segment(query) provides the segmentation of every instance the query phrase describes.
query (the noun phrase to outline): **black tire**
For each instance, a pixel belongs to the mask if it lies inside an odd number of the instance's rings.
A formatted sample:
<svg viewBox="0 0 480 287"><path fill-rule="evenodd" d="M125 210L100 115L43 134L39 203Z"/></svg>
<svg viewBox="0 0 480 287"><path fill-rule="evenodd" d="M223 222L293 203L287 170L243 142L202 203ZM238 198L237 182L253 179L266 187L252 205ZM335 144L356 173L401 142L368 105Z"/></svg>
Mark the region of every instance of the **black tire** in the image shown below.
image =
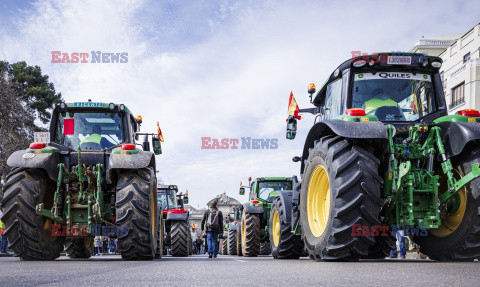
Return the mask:
<svg viewBox="0 0 480 287"><path fill-rule="evenodd" d="M236 234L237 232L236 241L236 245L237 255L239 256L243 256L242 249L242 244L241 227L241 223L240 221L237 225L237 229Z"/></svg>
<svg viewBox="0 0 480 287"><path fill-rule="evenodd" d="M388 232L387 236L376 236L375 239L375 244L369 247L368 255L366 256L362 256L362 258L367 259L383 259L391 255L391 250L395 249L396 247L396 238L394 237L389 233Z"/></svg>
<svg viewBox="0 0 480 287"><path fill-rule="evenodd" d="M270 242L268 241L264 242L263 241L260 245L260 248L259 255L271 255L271 249Z"/></svg>
<svg viewBox="0 0 480 287"><path fill-rule="evenodd" d="M188 244L189 240L188 229L188 222L184 220L179 220L171 222L171 250L170 252L172 256L177 257L187 257L189 253L189 248Z"/></svg>
<svg viewBox="0 0 480 287"><path fill-rule="evenodd" d="M65 251L68 257L73 258L81 258L86 259L91 257L93 253L94 245L94 241L93 237L86 237L88 238L83 238L67 239L65 243Z"/></svg>
<svg viewBox="0 0 480 287"><path fill-rule="evenodd" d="M236 230L229 229L228 234L228 255L237 255L237 234Z"/></svg>
<svg viewBox="0 0 480 287"><path fill-rule="evenodd" d="M164 248L164 244L163 240L164 236L163 234L164 230L164 226L163 217L161 212L159 209L159 227L157 241L157 247L155 257L155 259L161 259L163 254Z"/></svg>
<svg viewBox="0 0 480 287"><path fill-rule="evenodd" d="M159 221L157 196L156 191L156 179L152 168L145 168L143 169L128 171L119 175L118 181L116 189L117 194L116 199L116 224L118 231L118 250L124 260L153 260L157 252Z"/></svg>
<svg viewBox="0 0 480 287"><path fill-rule="evenodd" d="M20 168L16 168L6 177L6 181L3 187L4 196L0 203L3 215L0 220L5 224L5 230L4 234L9 242L8 248L12 250L21 260L53 260L59 257L64 248L64 237L58 236L52 237L52 226L53 222L45 217L36 214L36 206L41 203L49 210L52 206L56 183L48 178L44 173L36 169Z"/></svg>
<svg viewBox="0 0 480 287"><path fill-rule="evenodd" d="M278 259L297 259L303 255L304 249L304 244L301 236L296 235L291 232L291 223L288 223L283 220L285 211L285 207L278 196L274 201L270 212L269 223L269 241L273 258ZM277 212L279 219L279 229L280 233L276 235L278 239L278 247L275 243L273 231L276 229L273 226L273 222L275 215Z"/></svg>
<svg viewBox="0 0 480 287"><path fill-rule="evenodd" d="M304 175L300 195L300 217L302 229L302 237L310 257L316 260L343 260L347 261L356 260L363 256L367 256L370 248L375 242L375 238L371 236L352 236L352 225L357 224L369 227L380 224L378 217L383 202L380 197L380 187L384 180L378 174L379 161L372 153L367 145L356 142L337 136L327 136L314 142L314 147L309 149L309 155L305 163ZM326 174L328 179L329 191L326 198L330 198L329 209L323 229L317 229L315 236L309 225L307 204L310 182L315 171L322 176L316 179L324 183ZM316 225L323 220L316 218L312 215L312 226ZM320 190L312 188L312 192Z"/></svg>
<svg viewBox="0 0 480 287"><path fill-rule="evenodd" d="M188 244L189 248L189 253L187 254L192 255L193 255L193 245L191 232L189 229L189 240Z"/></svg>
<svg viewBox="0 0 480 287"><path fill-rule="evenodd" d="M257 214L247 213L244 211L242 215L242 252L243 256L248 257L253 257L259 255L260 251L260 237L261 233L260 228L260 219Z"/></svg>
<svg viewBox="0 0 480 287"><path fill-rule="evenodd" d="M435 230L429 230L427 236L416 236L412 239L420 246L420 252L427 255L432 259L440 261L472 261L480 258L480 178L477 178L467 184L464 193L466 196L466 203L463 217L457 228L451 234L442 237L434 235ZM458 156L452 159L452 166L463 176L471 172L471 165L480 163L480 148L475 146L470 146L470 149L465 148L464 152Z"/></svg>
<svg viewBox="0 0 480 287"><path fill-rule="evenodd" d="M228 239L224 236L225 238L222 239L222 255L228 255Z"/></svg>

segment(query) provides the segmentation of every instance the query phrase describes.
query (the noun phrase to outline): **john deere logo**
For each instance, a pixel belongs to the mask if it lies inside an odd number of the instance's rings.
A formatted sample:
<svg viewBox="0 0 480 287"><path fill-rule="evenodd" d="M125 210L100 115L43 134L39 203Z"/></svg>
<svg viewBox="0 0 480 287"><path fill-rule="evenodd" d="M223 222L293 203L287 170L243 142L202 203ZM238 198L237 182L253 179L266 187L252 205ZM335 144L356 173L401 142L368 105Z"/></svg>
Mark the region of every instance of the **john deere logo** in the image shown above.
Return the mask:
<svg viewBox="0 0 480 287"><path fill-rule="evenodd" d="M358 76L359 78L363 78L363 74L359 74Z"/></svg>
<svg viewBox="0 0 480 287"><path fill-rule="evenodd" d="M428 76L427 75L423 75L424 79L428 79Z"/></svg>

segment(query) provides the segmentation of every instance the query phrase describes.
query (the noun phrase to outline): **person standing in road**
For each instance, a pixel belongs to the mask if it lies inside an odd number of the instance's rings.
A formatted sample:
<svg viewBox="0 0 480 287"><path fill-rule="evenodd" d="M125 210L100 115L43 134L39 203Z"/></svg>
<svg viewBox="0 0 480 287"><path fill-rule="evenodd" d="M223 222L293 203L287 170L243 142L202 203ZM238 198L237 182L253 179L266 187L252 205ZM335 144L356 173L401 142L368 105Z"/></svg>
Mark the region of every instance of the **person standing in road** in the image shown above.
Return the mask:
<svg viewBox="0 0 480 287"><path fill-rule="evenodd" d="M8 242L6 238L6 236L4 236L5 228L4 222L0 221L0 235L1 239L0 244L0 253L7 253L7 248Z"/></svg>
<svg viewBox="0 0 480 287"><path fill-rule="evenodd" d="M218 236L221 231L223 231L223 217L222 212L217 209L217 204L219 203L215 199L211 204L210 208L205 212L202 220L201 227L202 231L206 232L209 258L216 258L218 253Z"/></svg>

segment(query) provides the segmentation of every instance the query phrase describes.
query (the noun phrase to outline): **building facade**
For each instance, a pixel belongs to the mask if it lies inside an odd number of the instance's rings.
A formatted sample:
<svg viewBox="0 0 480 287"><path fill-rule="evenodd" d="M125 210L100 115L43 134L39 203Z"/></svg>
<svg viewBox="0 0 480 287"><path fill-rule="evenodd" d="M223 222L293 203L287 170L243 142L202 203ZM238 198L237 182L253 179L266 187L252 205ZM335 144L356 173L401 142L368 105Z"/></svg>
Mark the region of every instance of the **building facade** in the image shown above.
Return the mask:
<svg viewBox="0 0 480 287"><path fill-rule="evenodd" d="M447 48L439 55L442 58L443 62L440 72L449 113L453 114L462 109L480 109L480 23L464 34Z"/></svg>

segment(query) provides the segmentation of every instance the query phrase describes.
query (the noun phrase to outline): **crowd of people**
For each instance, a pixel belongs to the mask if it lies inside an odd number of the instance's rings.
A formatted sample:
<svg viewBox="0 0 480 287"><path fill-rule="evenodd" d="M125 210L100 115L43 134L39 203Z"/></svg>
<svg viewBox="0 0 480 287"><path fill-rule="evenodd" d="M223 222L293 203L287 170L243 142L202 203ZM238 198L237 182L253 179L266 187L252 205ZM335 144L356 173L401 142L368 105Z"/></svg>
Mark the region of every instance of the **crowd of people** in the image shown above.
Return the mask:
<svg viewBox="0 0 480 287"><path fill-rule="evenodd" d="M117 244L118 240L116 239L110 238L107 236L95 236L94 241L94 254L92 255L99 256L100 256L104 254L118 254L118 246Z"/></svg>

